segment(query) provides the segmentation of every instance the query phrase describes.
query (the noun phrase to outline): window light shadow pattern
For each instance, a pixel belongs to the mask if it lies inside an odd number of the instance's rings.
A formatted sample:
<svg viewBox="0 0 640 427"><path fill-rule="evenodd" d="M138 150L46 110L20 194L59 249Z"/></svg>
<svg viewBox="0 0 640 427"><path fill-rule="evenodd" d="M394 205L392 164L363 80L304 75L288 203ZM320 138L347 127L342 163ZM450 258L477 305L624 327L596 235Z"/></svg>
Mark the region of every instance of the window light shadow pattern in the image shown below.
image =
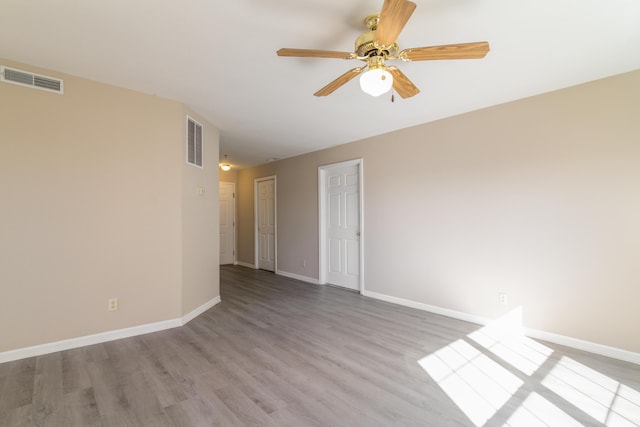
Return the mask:
<svg viewBox="0 0 640 427"><path fill-rule="evenodd" d="M521 324L522 311L520 307L488 325L418 360L419 365L429 374L476 427L483 426L501 411L501 415L507 420L504 426L514 427L527 426L579 426L583 424L534 391L528 394L524 391L526 397L514 410L512 402L508 410L505 405L526 383L547 389L583 413L597 425L640 427L640 392L563 355L558 361L549 360L553 350L523 335ZM546 361L549 372L540 369ZM494 355L492 359L483 349ZM493 359L501 361L502 365Z"/></svg>
<svg viewBox="0 0 640 427"><path fill-rule="evenodd" d="M508 420L505 425L509 427L541 427L552 426L579 427L583 425L535 392L529 395Z"/></svg>
<svg viewBox="0 0 640 427"><path fill-rule="evenodd" d="M568 357L562 357L541 383L549 389L588 414L596 420L608 426L640 426L640 393Z"/></svg>
<svg viewBox="0 0 640 427"><path fill-rule="evenodd" d="M462 339L457 341L422 359L418 362L423 368L440 386L476 426L481 426L495 414L511 397L524 382L515 376Z"/></svg>
<svg viewBox="0 0 640 427"><path fill-rule="evenodd" d="M469 334L470 338L526 375L532 375L548 358L553 352L551 349L535 341L524 336L522 329L522 308L518 308L477 331Z"/></svg>

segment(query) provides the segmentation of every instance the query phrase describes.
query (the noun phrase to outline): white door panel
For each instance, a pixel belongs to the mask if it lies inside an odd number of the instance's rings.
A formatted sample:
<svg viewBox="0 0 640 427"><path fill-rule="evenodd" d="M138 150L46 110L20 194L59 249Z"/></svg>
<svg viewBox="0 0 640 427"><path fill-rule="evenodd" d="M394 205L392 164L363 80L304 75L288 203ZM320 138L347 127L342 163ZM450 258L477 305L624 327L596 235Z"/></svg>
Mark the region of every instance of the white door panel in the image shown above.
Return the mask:
<svg viewBox="0 0 640 427"><path fill-rule="evenodd" d="M359 242L355 240L346 240L346 270L345 274L351 277L359 277Z"/></svg>
<svg viewBox="0 0 640 427"><path fill-rule="evenodd" d="M341 228L341 211L342 211L340 194L330 194L328 198L328 213L329 211L328 220L328 227L335 230Z"/></svg>
<svg viewBox="0 0 640 427"><path fill-rule="evenodd" d="M334 273L341 274L342 270L341 240L337 239L329 239L328 250L329 248L329 272Z"/></svg>
<svg viewBox="0 0 640 427"><path fill-rule="evenodd" d="M359 231L359 193L347 193L346 196L346 216L345 220L347 229Z"/></svg>
<svg viewBox="0 0 640 427"><path fill-rule="evenodd" d="M326 238L327 279L329 283L353 289L359 289L360 263L360 224L359 165L351 165L342 167L328 168L325 173L326 203Z"/></svg>
<svg viewBox="0 0 640 427"><path fill-rule="evenodd" d="M270 271L275 271L275 179L268 179L266 180L258 181L257 185L258 241L258 268Z"/></svg>

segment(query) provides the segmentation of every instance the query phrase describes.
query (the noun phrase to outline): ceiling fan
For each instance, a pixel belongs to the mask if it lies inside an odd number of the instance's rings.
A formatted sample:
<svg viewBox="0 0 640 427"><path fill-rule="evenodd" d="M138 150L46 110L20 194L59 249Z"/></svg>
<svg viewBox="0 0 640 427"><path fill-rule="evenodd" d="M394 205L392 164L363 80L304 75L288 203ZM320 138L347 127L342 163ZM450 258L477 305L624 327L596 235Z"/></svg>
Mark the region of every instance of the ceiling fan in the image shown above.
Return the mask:
<svg viewBox="0 0 640 427"><path fill-rule="evenodd" d="M355 40L355 52L346 52L323 50L283 48L277 51L278 56L353 59L357 59L366 62L364 66L351 69L315 93L314 96L327 96L360 74L360 84L363 91L373 96L378 96L389 91L392 87L402 98L410 98L420 91L403 72L395 66L386 66L385 61L399 59L405 61L441 60L450 59L482 59L489 51L489 42L477 42L423 47L400 50L396 40L415 9L417 4L407 0L385 0L380 13L367 16L364 21L368 30Z"/></svg>

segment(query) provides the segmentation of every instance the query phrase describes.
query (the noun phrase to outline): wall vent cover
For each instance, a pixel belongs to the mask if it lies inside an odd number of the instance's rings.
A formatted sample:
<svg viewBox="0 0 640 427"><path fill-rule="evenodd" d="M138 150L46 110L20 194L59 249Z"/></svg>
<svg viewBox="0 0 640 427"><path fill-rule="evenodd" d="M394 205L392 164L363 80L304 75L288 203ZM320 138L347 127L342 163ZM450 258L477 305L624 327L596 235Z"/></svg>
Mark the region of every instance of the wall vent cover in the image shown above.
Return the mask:
<svg viewBox="0 0 640 427"><path fill-rule="evenodd" d="M16 69L3 66L0 66L0 81L50 91L62 94L63 92L63 80Z"/></svg>
<svg viewBox="0 0 640 427"><path fill-rule="evenodd" d="M195 166L202 167L203 163L202 153L203 147L203 129L202 125L187 115L187 117L187 163Z"/></svg>

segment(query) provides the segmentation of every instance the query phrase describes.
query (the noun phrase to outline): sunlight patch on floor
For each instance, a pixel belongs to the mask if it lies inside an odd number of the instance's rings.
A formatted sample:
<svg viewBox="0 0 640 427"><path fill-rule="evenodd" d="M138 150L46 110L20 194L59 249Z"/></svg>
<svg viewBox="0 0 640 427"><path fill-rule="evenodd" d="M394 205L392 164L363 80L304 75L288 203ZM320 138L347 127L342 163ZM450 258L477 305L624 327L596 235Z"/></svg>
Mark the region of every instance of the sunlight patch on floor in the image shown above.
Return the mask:
<svg viewBox="0 0 640 427"><path fill-rule="evenodd" d="M489 419L510 399L513 394L523 383L522 381L463 340L459 340L422 359L418 363L437 381L440 386L476 426L481 426Z"/></svg>
<svg viewBox="0 0 640 427"><path fill-rule="evenodd" d="M562 357L544 379L542 384L598 421L608 426L640 426L640 393L568 357Z"/></svg>
<svg viewBox="0 0 640 427"><path fill-rule="evenodd" d="M525 426L530 427L563 426L567 427L582 426L581 424L538 394L534 392L529 395L508 420L505 426L514 427L520 427Z"/></svg>
<svg viewBox="0 0 640 427"><path fill-rule="evenodd" d="M548 358L553 352L551 349L525 336L522 330L522 311L520 307L486 326L468 335L473 340L522 372L527 375L532 375Z"/></svg>
<svg viewBox="0 0 640 427"><path fill-rule="evenodd" d="M523 385L522 375L531 376L539 371L553 353L552 349L524 336L521 325L522 312L519 308L484 327L419 360L419 364L438 384L475 426L482 426L500 411L505 411L504 416L509 418L505 425L511 427L528 426L578 426L582 424L539 394L532 391L519 406L505 405ZM547 368L551 368L540 384L594 420L609 427L640 427L640 392L629 387L568 357L564 356ZM503 366L490 357L489 352L508 364ZM521 373L519 377L508 370L509 365Z"/></svg>

